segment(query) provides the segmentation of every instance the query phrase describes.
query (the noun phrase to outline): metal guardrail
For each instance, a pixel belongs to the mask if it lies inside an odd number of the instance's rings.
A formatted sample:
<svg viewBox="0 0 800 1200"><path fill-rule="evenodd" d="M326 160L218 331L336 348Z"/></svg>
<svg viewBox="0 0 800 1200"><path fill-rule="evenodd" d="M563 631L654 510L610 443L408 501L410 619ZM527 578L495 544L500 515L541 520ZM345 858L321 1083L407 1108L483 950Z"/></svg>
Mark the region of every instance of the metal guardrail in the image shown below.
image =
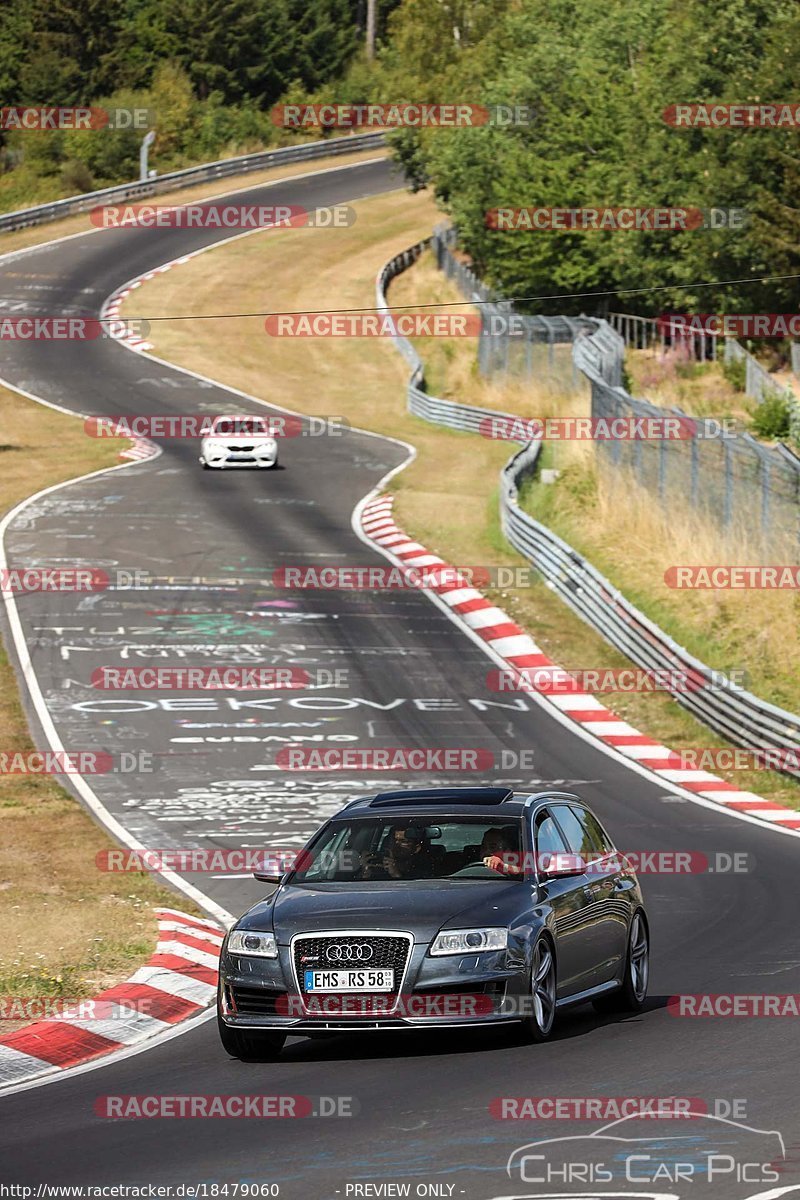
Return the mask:
<svg viewBox="0 0 800 1200"><path fill-rule="evenodd" d="M699 362L716 361L718 354L718 343L720 339L714 335L694 332L684 333L676 329L673 334L670 330L668 338L668 323L666 319L659 320L626 313L608 312L608 320L613 329L622 337L626 347L634 349L648 349L658 346L663 353L669 346L681 346L691 353L692 357Z"/></svg>
<svg viewBox="0 0 800 1200"><path fill-rule="evenodd" d="M550 587L591 627L638 666L653 671L685 673L687 690L670 692L673 698L702 722L734 744L752 750L770 749L800 755L800 717L758 698L701 662L652 622L578 552L519 507L519 489L537 470L541 441L529 442L509 460L500 475L500 511L502 530L512 547L527 559ZM429 421L457 429L476 431L484 415L520 420L513 415L476 408L428 395L424 390L424 365L410 341L396 333L393 340L413 370L407 386L408 410ZM622 339L604 322L599 322L596 334L576 340L574 350L579 367L593 373L622 366L619 351ZM412 265L430 243L430 238L393 257L378 274L376 288L378 309L389 312L385 291L392 279ZM780 768L784 774L800 779L800 770L787 763Z"/></svg>
<svg viewBox="0 0 800 1200"><path fill-rule="evenodd" d="M548 584L584 621L638 666L655 671L683 672L687 679L687 690L670 692L673 698L705 724L735 744L755 751L773 750L794 752L800 762L800 717L771 704L731 682L723 673L714 671L673 640L625 598L621 592L573 548L518 507L519 486L535 472L541 445L533 442L511 459L501 473L500 511L502 528L510 544L547 580ZM786 764L782 772L800 779L800 770Z"/></svg>
<svg viewBox="0 0 800 1200"><path fill-rule="evenodd" d="M147 181L127 183L0 215L0 232L13 230L46 223L63 217L90 210L103 203L111 203L146 198L172 190L177 186L241 175L286 162L303 161L349 153L381 146L386 142L382 131L348 136L269 150L203 164L164 174Z"/></svg>
<svg viewBox="0 0 800 1200"><path fill-rule="evenodd" d="M430 395L424 388L424 364L411 342L394 329L393 341L411 368L411 374L407 387L407 408L412 414L430 422L459 431L480 433L482 423L488 419L499 421L519 421L515 415L492 409L462 404L458 402ZM415 244L388 261L379 273L376 282L376 306L380 312L391 315L385 293L390 281L411 266L432 243L430 238Z"/></svg>

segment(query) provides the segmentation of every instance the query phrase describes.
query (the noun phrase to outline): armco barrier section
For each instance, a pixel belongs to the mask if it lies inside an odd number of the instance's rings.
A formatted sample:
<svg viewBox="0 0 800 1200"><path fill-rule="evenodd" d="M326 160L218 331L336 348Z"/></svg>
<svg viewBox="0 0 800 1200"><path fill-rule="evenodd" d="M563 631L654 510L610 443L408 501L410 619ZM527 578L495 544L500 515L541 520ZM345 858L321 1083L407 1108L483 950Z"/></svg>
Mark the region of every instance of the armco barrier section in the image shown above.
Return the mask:
<svg viewBox="0 0 800 1200"><path fill-rule="evenodd" d="M508 541L584 621L639 667L658 672L682 672L687 678L686 690L671 691L673 698L705 724L735 744L754 751L775 750L800 757L800 717L760 699L696 659L627 600L618 589L573 548L519 507L519 487L536 472L542 442L532 441L515 454L501 471L500 504L501 525ZM413 370L407 386L407 409L429 421L455 429L475 431L487 415L521 421L517 416L476 408L428 395L424 390L424 364L409 340L396 333L393 340ZM607 368L612 376L621 339L603 322L596 322L600 335L578 337L573 350L580 370L595 374ZM431 242L426 240L393 257L379 273L376 287L378 309L389 312L385 291L392 279L412 265ZM784 773L800 779L800 769L790 761L781 767Z"/></svg>
<svg viewBox="0 0 800 1200"><path fill-rule="evenodd" d="M719 437L719 422L697 420L698 435L688 439L640 440L602 440L597 443L597 466L616 475L624 468L666 507L687 502L710 523L739 537L744 531L757 530L762 544L778 557L793 553L800 539L800 467L794 455L782 443L773 448L740 431ZM513 374L572 391L577 377L589 381L591 389L591 416L608 420L615 418L642 419L663 415L687 416L677 408L665 409L629 395L622 385L625 341L607 320L530 316L516 312L510 301L499 302L468 268L452 254L456 232L451 228L435 230L433 243L438 265L458 286L466 300L481 301L482 322L478 359L482 374ZM754 388L757 376L765 386L770 377L742 347L728 339L725 356L745 357L748 365L748 388ZM794 397L790 402L791 438L800 448L800 404ZM557 343L572 343L560 349Z"/></svg>
<svg viewBox="0 0 800 1200"><path fill-rule="evenodd" d="M496 420L516 420L515 415L491 409L467 405L430 395L424 388L424 364L410 341L395 330L392 340L411 368L411 374L407 388L407 408L412 414L430 422L463 432L479 432L481 423L488 418ZM391 280L411 266L431 244L432 239L425 239L402 252L386 263L378 275L376 282L376 305L379 311L388 314L389 310L385 292Z"/></svg>
<svg viewBox="0 0 800 1200"><path fill-rule="evenodd" d="M279 148L199 165L162 175L146 181L128 183L0 215L0 231L8 231L43 224L63 217L90 210L101 204L137 200L161 194L181 186L245 174L283 163L308 161L384 146L385 138L382 132L348 136Z"/></svg>

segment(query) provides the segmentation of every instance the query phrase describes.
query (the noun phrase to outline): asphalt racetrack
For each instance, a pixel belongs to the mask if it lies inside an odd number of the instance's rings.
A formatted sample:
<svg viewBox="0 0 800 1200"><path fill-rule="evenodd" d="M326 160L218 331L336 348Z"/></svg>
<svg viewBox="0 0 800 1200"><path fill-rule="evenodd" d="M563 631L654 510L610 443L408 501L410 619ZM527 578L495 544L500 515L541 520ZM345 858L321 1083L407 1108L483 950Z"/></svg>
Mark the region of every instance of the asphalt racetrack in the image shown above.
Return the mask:
<svg viewBox="0 0 800 1200"><path fill-rule="evenodd" d="M69 486L25 508L5 536L10 565L81 560L102 568L146 572L147 586L92 594L44 593L19 597L18 605L40 689L64 746L152 754L152 770L95 776L91 785L107 811L150 847L300 845L323 817L362 791L409 784L409 777L306 775L275 770L272 759L284 739L321 736L321 746L373 743L377 746L482 747L495 754L533 750L533 768L501 770L485 783L572 788L596 808L622 850L666 850L748 856L748 872L643 876L653 947L651 998L645 1013L632 1019L600 1018L589 1008L564 1016L551 1043L527 1047L509 1031L341 1035L327 1040L291 1039L277 1064L245 1064L226 1057L212 1020L132 1056L0 1099L0 1180L6 1184L182 1185L275 1184L279 1196L310 1200L403 1194L452 1197L666 1195L734 1200L800 1184L800 1115L794 1107L799 1041L795 1020L679 1019L665 1008L674 993L800 993L798 938L798 840L668 792L578 734L529 698L494 695L485 684L492 660L420 592L285 591L268 585L272 569L299 564L367 565L385 561L354 534L350 519L359 500L408 455L402 445L350 430L341 436L286 439L278 472L203 472L193 441L164 439L159 458ZM711 1115L695 1122L652 1122L635 1133L656 1157L654 1137L680 1137L667 1158L684 1165L712 1149L738 1163L708 1182L650 1178L646 1160L624 1184L553 1176L543 1185L535 1161L506 1163L516 1148L533 1141L592 1133L605 1121L501 1120L492 1100L517 1097L696 1097ZM253 411L255 405L109 341L6 343L0 373L10 383L76 412L102 415ZM226 235L215 231L119 229L63 241L0 261L0 312L97 313L108 295L130 278ZM159 663L262 663L346 671L346 686L293 693L102 693L89 683L97 666ZM296 1119L104 1119L95 1113L99 1096L257 1093L311 1096L315 1115ZM401 186L381 160L293 179L264 190L264 202L328 206ZM236 916L264 892L263 884L223 873L188 877L217 905ZM780 1182L740 1169L744 1153L761 1163L775 1159L768 1135L751 1131L781 1131ZM593 1156L607 1164L620 1147L606 1142ZM44 746L39 713L29 707L36 738ZM413 783L464 782L439 775Z"/></svg>

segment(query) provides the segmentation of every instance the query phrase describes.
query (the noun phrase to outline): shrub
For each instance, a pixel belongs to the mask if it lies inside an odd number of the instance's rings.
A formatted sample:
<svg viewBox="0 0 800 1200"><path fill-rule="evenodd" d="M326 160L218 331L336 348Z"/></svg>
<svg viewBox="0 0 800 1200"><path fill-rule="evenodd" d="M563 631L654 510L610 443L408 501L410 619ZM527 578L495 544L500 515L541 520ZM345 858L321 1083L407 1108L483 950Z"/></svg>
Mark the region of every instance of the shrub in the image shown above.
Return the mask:
<svg viewBox="0 0 800 1200"><path fill-rule="evenodd" d="M735 392L744 392L746 385L746 359L736 359L724 360L722 363L722 369L724 377Z"/></svg>
<svg viewBox="0 0 800 1200"><path fill-rule="evenodd" d="M68 159L61 165L60 180L68 195L75 195L93 191L95 187L95 182L92 174L86 163L78 159Z"/></svg>
<svg viewBox="0 0 800 1200"><path fill-rule="evenodd" d="M751 424L752 430L760 437L770 439L782 439L789 436L790 428L790 412L788 399L786 395L778 392L772 392L767 394L755 410L752 417Z"/></svg>

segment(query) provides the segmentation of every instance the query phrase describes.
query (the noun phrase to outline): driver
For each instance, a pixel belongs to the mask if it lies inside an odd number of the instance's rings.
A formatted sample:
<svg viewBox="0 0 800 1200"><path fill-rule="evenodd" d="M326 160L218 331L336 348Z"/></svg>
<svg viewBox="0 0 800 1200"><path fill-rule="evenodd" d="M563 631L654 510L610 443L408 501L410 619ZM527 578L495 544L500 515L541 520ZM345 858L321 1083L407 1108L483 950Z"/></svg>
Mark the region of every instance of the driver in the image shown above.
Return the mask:
<svg viewBox="0 0 800 1200"><path fill-rule="evenodd" d="M365 856L362 875L364 879L430 879L436 874L435 862L424 827L408 825L395 827L391 833L387 850L384 855L370 854Z"/></svg>
<svg viewBox="0 0 800 1200"><path fill-rule="evenodd" d="M481 841L480 854L484 866L500 874L517 876L523 873L519 855L515 848L516 839L510 830L499 827L494 827L486 830Z"/></svg>

